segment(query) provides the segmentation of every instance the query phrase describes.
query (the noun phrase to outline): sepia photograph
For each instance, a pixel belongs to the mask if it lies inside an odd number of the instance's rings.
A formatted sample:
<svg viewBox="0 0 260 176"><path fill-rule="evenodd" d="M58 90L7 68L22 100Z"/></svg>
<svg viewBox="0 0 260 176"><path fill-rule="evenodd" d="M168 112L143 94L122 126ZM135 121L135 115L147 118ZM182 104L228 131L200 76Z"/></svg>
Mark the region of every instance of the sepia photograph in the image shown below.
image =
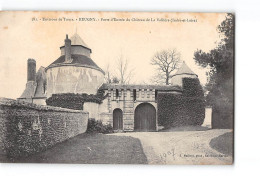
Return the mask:
<svg viewBox="0 0 260 176"><path fill-rule="evenodd" d="M234 103L235 13L147 12L115 12L11 11L0 11L0 82L0 163L36 163L77 164L134 164L157 165L232 165L234 160Z"/></svg>

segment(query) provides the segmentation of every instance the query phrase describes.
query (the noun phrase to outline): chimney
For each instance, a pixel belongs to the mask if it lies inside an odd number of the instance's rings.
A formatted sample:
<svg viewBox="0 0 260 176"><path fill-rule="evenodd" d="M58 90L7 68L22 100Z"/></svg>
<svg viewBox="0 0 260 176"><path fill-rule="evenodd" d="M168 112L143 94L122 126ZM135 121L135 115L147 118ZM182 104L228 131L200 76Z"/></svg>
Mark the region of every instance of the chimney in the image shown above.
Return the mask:
<svg viewBox="0 0 260 176"><path fill-rule="evenodd" d="M66 33L65 46L65 62L69 62L67 61L71 60L71 40L69 39L67 34Z"/></svg>
<svg viewBox="0 0 260 176"><path fill-rule="evenodd" d="M27 62L27 82L32 81L36 81L36 61L34 59L30 59L30 57Z"/></svg>

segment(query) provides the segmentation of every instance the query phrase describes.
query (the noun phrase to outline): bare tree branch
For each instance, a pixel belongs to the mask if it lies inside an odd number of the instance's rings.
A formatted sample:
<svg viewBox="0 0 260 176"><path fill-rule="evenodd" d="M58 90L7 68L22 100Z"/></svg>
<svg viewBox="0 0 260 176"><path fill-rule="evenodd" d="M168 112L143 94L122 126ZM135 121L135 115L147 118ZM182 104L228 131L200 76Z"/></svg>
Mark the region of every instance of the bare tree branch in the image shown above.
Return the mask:
<svg viewBox="0 0 260 176"><path fill-rule="evenodd" d="M113 76L110 69L110 66L109 61L106 65L105 70L105 78L104 76L105 80L106 83L111 83L112 82L112 78Z"/></svg>
<svg viewBox="0 0 260 176"><path fill-rule="evenodd" d="M121 84L128 84L130 83L134 73L134 68L130 68L129 61L128 59L124 58L122 54L121 54L118 59L117 62L117 72L119 73L120 83Z"/></svg>
<svg viewBox="0 0 260 176"><path fill-rule="evenodd" d="M173 74L174 71L178 68L181 63L180 57L180 53L178 53L176 49L171 49L167 50L164 50L160 52L157 52L151 60L151 65L153 65L156 67L157 71L156 75L152 78L154 83L163 83L167 85L169 85L170 84L169 79L172 78Z"/></svg>

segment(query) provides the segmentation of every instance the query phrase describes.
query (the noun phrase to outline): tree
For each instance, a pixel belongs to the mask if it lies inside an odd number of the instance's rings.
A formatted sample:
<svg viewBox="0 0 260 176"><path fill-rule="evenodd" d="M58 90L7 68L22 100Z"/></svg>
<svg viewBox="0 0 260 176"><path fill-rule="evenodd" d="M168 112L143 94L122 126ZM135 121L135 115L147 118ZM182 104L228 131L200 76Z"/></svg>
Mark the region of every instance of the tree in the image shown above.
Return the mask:
<svg viewBox="0 0 260 176"><path fill-rule="evenodd" d="M111 83L115 84L119 84L120 82L120 81L117 77L113 77Z"/></svg>
<svg viewBox="0 0 260 176"><path fill-rule="evenodd" d="M194 58L197 64L205 68L209 68L209 71L207 73L208 79L208 83L206 84L206 88L208 92L206 99L208 104L213 106L213 118L215 117L219 119L213 119L213 126L223 128L232 128L233 124L233 75L234 67L233 69L234 55L234 15L229 13L224 21L218 26L217 31L223 36L217 47L207 52L201 50L197 50L194 54Z"/></svg>
<svg viewBox="0 0 260 176"><path fill-rule="evenodd" d="M168 85L170 84L169 80L173 77L173 73L175 69L179 68L179 66L181 63L180 57L180 53L177 52L176 49L171 49L167 50L164 50L155 54L151 60L151 64L155 66L156 66L157 72L155 76L153 77L153 81L159 84L164 84Z"/></svg>
<svg viewBox="0 0 260 176"><path fill-rule="evenodd" d="M111 83L111 79L110 70L110 64L108 64L110 63L106 64L105 71L105 78L104 76L105 79L106 84L107 83Z"/></svg>
<svg viewBox="0 0 260 176"><path fill-rule="evenodd" d="M104 79L105 77L105 82L109 84L110 83L112 83L112 78L111 80L112 75L110 69L110 65L111 64L107 63L105 69L105 75Z"/></svg>
<svg viewBox="0 0 260 176"><path fill-rule="evenodd" d="M131 68L129 64L129 60L126 58L124 58L122 54L121 54L118 59L117 62L117 66L116 68L120 82L120 84L129 84L133 76L134 68Z"/></svg>

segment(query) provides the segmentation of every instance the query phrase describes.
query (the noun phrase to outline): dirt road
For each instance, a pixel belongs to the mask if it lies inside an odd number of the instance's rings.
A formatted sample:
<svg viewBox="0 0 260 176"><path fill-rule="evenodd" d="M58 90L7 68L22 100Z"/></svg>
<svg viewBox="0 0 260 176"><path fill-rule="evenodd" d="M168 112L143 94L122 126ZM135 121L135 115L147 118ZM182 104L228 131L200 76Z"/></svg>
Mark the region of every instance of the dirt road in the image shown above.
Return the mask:
<svg viewBox="0 0 260 176"><path fill-rule="evenodd" d="M209 143L211 139L231 131L232 130L228 130L219 129L215 130L201 131L185 131L163 132L144 132L122 133L116 133L111 135L124 136L129 136L140 139L144 152L148 160L148 164L232 164L232 157L220 153L210 147Z"/></svg>

